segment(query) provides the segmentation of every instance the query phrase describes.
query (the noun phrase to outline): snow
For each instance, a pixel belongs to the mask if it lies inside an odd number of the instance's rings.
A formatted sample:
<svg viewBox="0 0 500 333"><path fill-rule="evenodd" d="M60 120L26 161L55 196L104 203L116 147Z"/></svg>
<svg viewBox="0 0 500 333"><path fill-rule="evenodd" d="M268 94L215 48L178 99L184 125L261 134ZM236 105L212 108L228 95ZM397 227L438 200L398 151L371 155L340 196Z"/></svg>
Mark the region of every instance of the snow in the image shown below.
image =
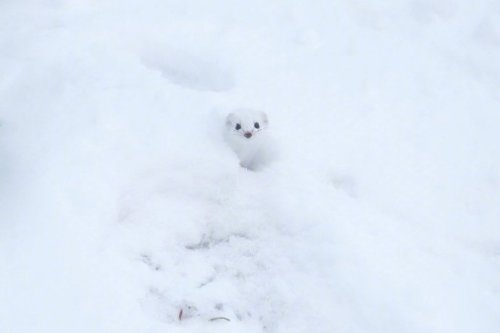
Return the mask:
<svg viewBox="0 0 500 333"><path fill-rule="evenodd" d="M0 332L492 332L500 331L500 49L500 5L494 1L439 0L387 1L226 1L4 1L0 3L0 261ZM222 137L225 115L238 107L265 110L280 153L273 163L258 171L245 170Z"/></svg>

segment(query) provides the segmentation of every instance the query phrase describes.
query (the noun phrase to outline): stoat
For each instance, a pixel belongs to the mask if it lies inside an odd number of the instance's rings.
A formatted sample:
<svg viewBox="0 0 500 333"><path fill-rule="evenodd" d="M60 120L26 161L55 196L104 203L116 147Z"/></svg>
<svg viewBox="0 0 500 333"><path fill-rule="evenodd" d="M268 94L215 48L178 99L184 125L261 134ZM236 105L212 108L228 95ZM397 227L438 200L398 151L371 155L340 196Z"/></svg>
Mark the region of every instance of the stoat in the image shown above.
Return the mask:
<svg viewBox="0 0 500 333"><path fill-rule="evenodd" d="M241 166L251 170L255 170L267 163L270 156L269 144L267 136L268 126L268 119L266 113L257 110L247 109L237 109L227 115L225 129L225 140L239 158Z"/></svg>

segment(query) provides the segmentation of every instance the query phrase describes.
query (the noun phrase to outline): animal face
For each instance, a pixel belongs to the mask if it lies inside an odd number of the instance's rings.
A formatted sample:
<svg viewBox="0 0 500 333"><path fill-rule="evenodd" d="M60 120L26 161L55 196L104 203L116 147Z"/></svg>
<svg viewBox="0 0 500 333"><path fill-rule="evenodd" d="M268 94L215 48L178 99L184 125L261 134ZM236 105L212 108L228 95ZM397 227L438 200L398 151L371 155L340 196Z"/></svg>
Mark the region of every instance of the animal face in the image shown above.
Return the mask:
<svg viewBox="0 0 500 333"><path fill-rule="evenodd" d="M226 119L226 128L234 134L246 139L251 139L261 131L267 128L268 124L267 116L264 112L251 110L238 110L234 112L229 114Z"/></svg>

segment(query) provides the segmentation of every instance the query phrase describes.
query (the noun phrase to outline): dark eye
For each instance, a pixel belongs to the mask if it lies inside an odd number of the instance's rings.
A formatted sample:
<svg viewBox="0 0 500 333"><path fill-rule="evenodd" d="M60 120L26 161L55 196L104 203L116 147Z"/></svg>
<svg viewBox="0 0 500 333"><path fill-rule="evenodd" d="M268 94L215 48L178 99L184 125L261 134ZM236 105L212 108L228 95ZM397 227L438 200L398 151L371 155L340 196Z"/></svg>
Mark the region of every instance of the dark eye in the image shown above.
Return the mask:
<svg viewBox="0 0 500 333"><path fill-rule="evenodd" d="M235 128L236 130L240 130L241 129L241 125L239 123L237 124L236 124Z"/></svg>
<svg viewBox="0 0 500 333"><path fill-rule="evenodd" d="M260 126L258 122L255 122L254 125L255 128L258 129L260 128Z"/></svg>

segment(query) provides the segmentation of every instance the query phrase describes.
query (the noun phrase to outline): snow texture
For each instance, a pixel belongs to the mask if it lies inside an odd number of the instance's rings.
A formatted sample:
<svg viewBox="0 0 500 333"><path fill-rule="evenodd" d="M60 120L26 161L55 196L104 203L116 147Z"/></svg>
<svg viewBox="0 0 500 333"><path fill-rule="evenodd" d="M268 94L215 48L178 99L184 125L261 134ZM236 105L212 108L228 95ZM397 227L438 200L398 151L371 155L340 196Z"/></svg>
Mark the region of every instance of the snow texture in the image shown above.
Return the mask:
<svg viewBox="0 0 500 333"><path fill-rule="evenodd" d="M489 0L326 1L284 0L266 1L78 0L0 1L0 332L32 333L269 332L499 333L500 329L500 3ZM239 107L266 111L279 154L273 162L258 170L245 169L223 136L226 114Z"/></svg>

